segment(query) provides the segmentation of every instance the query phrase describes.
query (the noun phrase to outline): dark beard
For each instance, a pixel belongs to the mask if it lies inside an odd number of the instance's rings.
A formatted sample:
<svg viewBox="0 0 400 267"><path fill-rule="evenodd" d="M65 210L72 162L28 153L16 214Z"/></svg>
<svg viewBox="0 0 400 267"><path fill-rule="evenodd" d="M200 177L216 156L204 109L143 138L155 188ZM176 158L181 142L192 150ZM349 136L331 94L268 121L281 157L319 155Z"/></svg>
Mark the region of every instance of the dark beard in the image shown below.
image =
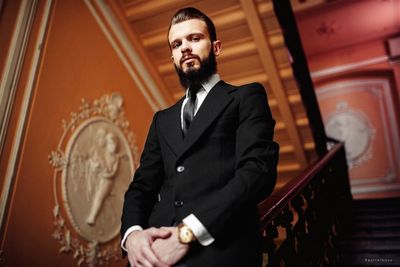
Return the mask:
<svg viewBox="0 0 400 267"><path fill-rule="evenodd" d="M189 68L187 74L180 68L179 68L174 64L177 73L181 84L185 90L190 87L194 84L199 84L207 82L209 80L210 76L217 72L217 65L215 55L213 50L211 49L208 57L204 59L204 60L200 62L200 68L197 70Z"/></svg>

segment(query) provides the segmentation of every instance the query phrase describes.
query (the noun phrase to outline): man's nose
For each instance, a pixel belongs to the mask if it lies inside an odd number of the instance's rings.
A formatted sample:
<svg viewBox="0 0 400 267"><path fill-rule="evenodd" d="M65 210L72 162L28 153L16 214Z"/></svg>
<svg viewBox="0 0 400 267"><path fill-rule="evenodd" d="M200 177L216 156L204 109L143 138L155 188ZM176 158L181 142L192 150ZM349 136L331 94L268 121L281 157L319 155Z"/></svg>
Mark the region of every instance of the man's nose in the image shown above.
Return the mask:
<svg viewBox="0 0 400 267"><path fill-rule="evenodd" d="M183 40L181 46L181 51L182 53L189 52L191 51L191 47L188 41L187 40Z"/></svg>

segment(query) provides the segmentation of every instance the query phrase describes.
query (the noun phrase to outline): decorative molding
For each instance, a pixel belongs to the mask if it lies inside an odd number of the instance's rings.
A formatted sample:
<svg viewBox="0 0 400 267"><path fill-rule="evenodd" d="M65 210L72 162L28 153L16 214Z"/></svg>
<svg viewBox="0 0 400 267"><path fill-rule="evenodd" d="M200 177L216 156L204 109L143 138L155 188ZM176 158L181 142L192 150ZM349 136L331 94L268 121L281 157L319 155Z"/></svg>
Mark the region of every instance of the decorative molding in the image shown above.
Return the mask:
<svg viewBox="0 0 400 267"><path fill-rule="evenodd" d="M345 64L340 66L333 67L311 72L311 77L314 78L319 78L344 72L361 68L370 65L376 64L390 60L388 56L380 56L382 57L378 57L365 60L349 64Z"/></svg>
<svg viewBox="0 0 400 267"><path fill-rule="evenodd" d="M34 82L38 71L42 50L42 46L44 42L46 30L47 30L50 16L50 13L53 1L51 0L47 0L44 5L43 10L43 14L40 23L39 30L35 45L33 56L31 62L26 85L24 91L24 98L23 98L16 128L16 132L14 138L7 167L0 203L0 229L4 221L5 212L9 196L11 191L16 169L17 162L23 137L23 133L28 115L28 111L33 93L35 83Z"/></svg>
<svg viewBox="0 0 400 267"><path fill-rule="evenodd" d="M92 0L95 2L96 6L89 0L84 0L85 3L101 29L130 75L133 80L140 90L152 109L155 111L165 108L168 106L158 87L153 79L146 69L145 66L140 57L129 40L121 26L104 0ZM135 65L135 69L131 67ZM121 47L117 44L121 44Z"/></svg>
<svg viewBox="0 0 400 267"><path fill-rule="evenodd" d="M25 57L26 50L28 43L34 19L34 17L38 7L38 0L33 1L23 0L20 5L15 25L15 28L11 39L10 44L6 58L4 69L1 75L0 88L0 152L2 150L6 133L7 133L8 125L12 109L17 88L19 84L19 81Z"/></svg>
<svg viewBox="0 0 400 267"><path fill-rule="evenodd" d="M336 24L335 22L331 22L327 23L326 21L322 21L315 30L315 32L319 37L330 38L331 36L336 34L339 28Z"/></svg>
<svg viewBox="0 0 400 267"><path fill-rule="evenodd" d="M392 192L399 191L400 193L400 185L396 185L390 184L392 185L375 185L372 187L352 187L351 190L352 194L355 195L359 194L370 193L388 192Z"/></svg>
<svg viewBox="0 0 400 267"><path fill-rule="evenodd" d="M337 82L337 83L322 87L317 89L317 95L319 100L325 100L333 96L337 96L345 93L345 94L361 92L368 92L376 98L379 105L380 120L383 125L383 129L382 129L386 153L388 160L388 168L385 174L381 177L373 177L366 179L359 179L351 181L352 191L355 194L361 193L380 192L384 190L383 188L396 187L399 181L395 181L395 178L400 176L400 147L399 134L396 121L396 117L394 111L394 104L392 98L390 84L388 80L384 79L379 79L369 78L367 79L355 79L351 81ZM373 151L366 149L366 156L369 157L368 153ZM356 87L361 85L365 87L361 88ZM381 183L381 185L376 185L377 183ZM377 191L373 191L375 187ZM363 115L364 119L367 117Z"/></svg>
<svg viewBox="0 0 400 267"><path fill-rule="evenodd" d="M72 112L69 121L63 120L62 125L64 131L56 149L50 152L49 162L54 168L53 180L55 205L53 211L55 230L52 237L61 245L60 253L71 253L77 261L77 265L87 264L88 266L109 265L111 261L119 261L120 255L119 232L124 193L139 162L139 154L134 133L130 129L130 123L125 117L122 107L124 98L118 93L103 96L89 103L84 98L78 112ZM73 226L74 232L70 229L69 225ZM65 214L68 219L69 223L66 223ZM61 195L62 201L58 201Z"/></svg>

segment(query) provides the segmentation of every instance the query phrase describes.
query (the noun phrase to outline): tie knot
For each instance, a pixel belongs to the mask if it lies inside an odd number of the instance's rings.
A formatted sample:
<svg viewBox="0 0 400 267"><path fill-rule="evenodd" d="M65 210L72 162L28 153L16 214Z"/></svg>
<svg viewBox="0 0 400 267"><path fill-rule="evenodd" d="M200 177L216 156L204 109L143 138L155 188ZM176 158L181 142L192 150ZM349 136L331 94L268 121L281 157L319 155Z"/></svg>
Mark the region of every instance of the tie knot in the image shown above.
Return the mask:
<svg viewBox="0 0 400 267"><path fill-rule="evenodd" d="M193 84L189 87L188 96L191 101L195 101L196 97L196 95L201 88L202 88L201 84Z"/></svg>

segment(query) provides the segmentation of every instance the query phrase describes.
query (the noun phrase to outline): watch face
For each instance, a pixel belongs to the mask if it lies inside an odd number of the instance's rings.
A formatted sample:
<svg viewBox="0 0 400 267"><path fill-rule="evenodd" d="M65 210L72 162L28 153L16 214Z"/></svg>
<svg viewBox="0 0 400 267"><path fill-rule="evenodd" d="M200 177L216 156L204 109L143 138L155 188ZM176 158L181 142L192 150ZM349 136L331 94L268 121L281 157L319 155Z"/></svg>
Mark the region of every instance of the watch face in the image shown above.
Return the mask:
<svg viewBox="0 0 400 267"><path fill-rule="evenodd" d="M192 241L193 239L193 235L191 231L187 226L182 226L184 227L179 228L179 238L182 243L188 243Z"/></svg>

